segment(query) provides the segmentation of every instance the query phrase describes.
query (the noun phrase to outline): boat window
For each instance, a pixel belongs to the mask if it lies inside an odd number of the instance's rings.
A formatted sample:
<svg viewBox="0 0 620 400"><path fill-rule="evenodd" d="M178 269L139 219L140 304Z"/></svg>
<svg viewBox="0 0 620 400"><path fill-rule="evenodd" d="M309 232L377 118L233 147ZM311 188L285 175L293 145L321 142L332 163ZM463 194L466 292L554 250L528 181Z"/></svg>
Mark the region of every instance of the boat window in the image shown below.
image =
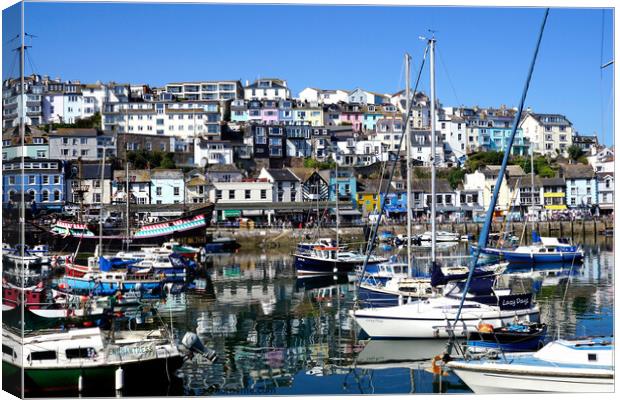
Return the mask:
<svg viewBox="0 0 620 400"><path fill-rule="evenodd" d="M15 357L16 355L14 351L11 347L8 346L3 344L2 347L2 351L3 353L8 355L12 357Z"/></svg>
<svg viewBox="0 0 620 400"><path fill-rule="evenodd" d="M56 351L39 351L37 352L32 352L29 356L30 360L34 361L41 360L52 360L56 359Z"/></svg>
<svg viewBox="0 0 620 400"><path fill-rule="evenodd" d="M597 354L595 353L588 353L588 361L597 361Z"/></svg>
<svg viewBox="0 0 620 400"><path fill-rule="evenodd" d="M65 354L67 359L80 358L91 358L96 357L97 353L95 349L91 347L86 347L88 348L80 348L66 349Z"/></svg>

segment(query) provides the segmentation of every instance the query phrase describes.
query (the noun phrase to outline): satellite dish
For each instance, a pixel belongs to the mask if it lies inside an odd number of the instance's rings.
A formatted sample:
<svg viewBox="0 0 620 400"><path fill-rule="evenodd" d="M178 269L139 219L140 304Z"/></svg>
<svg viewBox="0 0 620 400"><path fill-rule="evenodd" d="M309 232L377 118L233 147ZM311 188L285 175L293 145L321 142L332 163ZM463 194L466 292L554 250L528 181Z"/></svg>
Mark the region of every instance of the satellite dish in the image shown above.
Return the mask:
<svg viewBox="0 0 620 400"><path fill-rule="evenodd" d="M200 161L200 166L203 168L205 168L207 164L207 159L203 157Z"/></svg>

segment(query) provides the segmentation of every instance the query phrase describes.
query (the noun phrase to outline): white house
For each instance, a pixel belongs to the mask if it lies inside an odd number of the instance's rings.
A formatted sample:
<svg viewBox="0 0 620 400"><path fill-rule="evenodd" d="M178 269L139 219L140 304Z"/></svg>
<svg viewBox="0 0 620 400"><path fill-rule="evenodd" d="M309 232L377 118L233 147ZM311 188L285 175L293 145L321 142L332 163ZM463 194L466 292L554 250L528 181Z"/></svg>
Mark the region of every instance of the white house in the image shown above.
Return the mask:
<svg viewBox="0 0 620 400"><path fill-rule="evenodd" d="M202 166L217 164L232 164L234 161L234 149L232 143L228 141L213 139L215 140L207 140L201 137L195 138L194 149L194 160L197 165Z"/></svg>
<svg viewBox="0 0 620 400"><path fill-rule="evenodd" d="M591 149L591 153L587 157L588 162L597 173L602 172L614 172L614 152L611 148L603 147L596 148L594 145Z"/></svg>
<svg viewBox="0 0 620 400"><path fill-rule="evenodd" d="M566 156L568 147L572 146L573 134L573 129L572 124L565 116L557 114L539 114L528 111L519 123L519 127L522 129L524 137L528 139L535 153L556 155L559 154Z"/></svg>
<svg viewBox="0 0 620 400"><path fill-rule="evenodd" d="M302 194L301 181L290 169L269 169L263 168L258 176L258 180L265 179L273 184L272 197L273 195L273 202L302 202Z"/></svg>
<svg viewBox="0 0 620 400"><path fill-rule="evenodd" d="M388 98L384 95L364 90L360 88L357 88L350 92L349 91L347 102L349 103L364 104L362 105L373 104L377 105L379 104L383 104L388 102Z"/></svg>
<svg viewBox="0 0 620 400"><path fill-rule="evenodd" d="M181 170L171 169L153 169L151 172L151 204L183 204L187 202L185 196L185 184L183 172Z"/></svg>
<svg viewBox="0 0 620 400"><path fill-rule="evenodd" d="M344 90L334 89L336 90L326 89L321 89L308 87L299 92L299 100L303 101L307 101L308 103L331 104L336 104L340 102L348 102L348 92Z"/></svg>
<svg viewBox="0 0 620 400"><path fill-rule="evenodd" d="M244 99L249 100L255 99L262 100L282 100L292 98L286 80L271 78L262 78L257 80L251 84L247 84L244 88Z"/></svg>

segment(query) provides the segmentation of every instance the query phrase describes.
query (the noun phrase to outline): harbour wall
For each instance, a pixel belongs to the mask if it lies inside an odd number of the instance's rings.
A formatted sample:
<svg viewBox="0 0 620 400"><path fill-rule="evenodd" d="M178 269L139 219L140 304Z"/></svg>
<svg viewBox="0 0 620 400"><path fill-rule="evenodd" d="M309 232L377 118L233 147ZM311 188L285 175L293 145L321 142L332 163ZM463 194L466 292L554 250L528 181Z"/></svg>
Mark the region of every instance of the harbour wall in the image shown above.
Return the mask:
<svg viewBox="0 0 620 400"><path fill-rule="evenodd" d="M532 226L542 236L568 237L579 243L596 243L600 241L611 240L612 237L603 235L603 231L613 227L613 220L594 220L580 221L544 221L531 223L517 222L510 222L508 229L519 238L523 235L523 243L531 243ZM244 247L284 247L312 237L313 233L309 230L299 229L265 228L208 228L208 233L214 236L232 236ZM477 239L484 223L466 222L460 223L437 223L437 230L459 233L461 235L471 235ZM343 241L353 245L357 243L362 244L364 240L364 227L346 227L339 230ZM380 232L388 231L396 235L406 233L406 225L381 225ZM422 233L431 229L431 223L413 223L412 228L414 234ZM321 228L321 237L335 237L336 233L335 228ZM506 229L505 223L497 222L492 224L492 232L499 232Z"/></svg>

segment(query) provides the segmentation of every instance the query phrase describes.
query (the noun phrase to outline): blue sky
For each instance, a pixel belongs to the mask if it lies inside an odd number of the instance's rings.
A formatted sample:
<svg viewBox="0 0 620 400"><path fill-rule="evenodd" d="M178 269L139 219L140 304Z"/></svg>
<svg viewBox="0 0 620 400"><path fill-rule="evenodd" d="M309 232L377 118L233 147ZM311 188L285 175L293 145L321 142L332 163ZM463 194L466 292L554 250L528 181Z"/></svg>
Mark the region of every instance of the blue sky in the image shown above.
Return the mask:
<svg viewBox="0 0 620 400"><path fill-rule="evenodd" d="M443 105L517 106L544 9L519 8L282 6L253 6L166 4L108 4L26 3L26 32L37 35L30 53L32 66L27 62L25 71L71 79L145 83L156 86L175 81L225 79L253 80L258 77L279 77L287 79L295 95L306 86L351 89L359 86L377 92L392 93L404 87L403 52L410 52L417 70L425 44L417 38L430 28L438 31L437 94ZM613 105L612 92L613 66L601 72L599 66L613 58L613 11L597 9L551 9L526 105L539 112L565 113L581 134L601 133L603 125L607 144L611 139ZM3 77L9 75L14 57L6 43L19 29L15 22L19 14L8 8L3 14ZM426 69L421 89L428 90L428 73ZM12 74L19 71L16 63Z"/></svg>

